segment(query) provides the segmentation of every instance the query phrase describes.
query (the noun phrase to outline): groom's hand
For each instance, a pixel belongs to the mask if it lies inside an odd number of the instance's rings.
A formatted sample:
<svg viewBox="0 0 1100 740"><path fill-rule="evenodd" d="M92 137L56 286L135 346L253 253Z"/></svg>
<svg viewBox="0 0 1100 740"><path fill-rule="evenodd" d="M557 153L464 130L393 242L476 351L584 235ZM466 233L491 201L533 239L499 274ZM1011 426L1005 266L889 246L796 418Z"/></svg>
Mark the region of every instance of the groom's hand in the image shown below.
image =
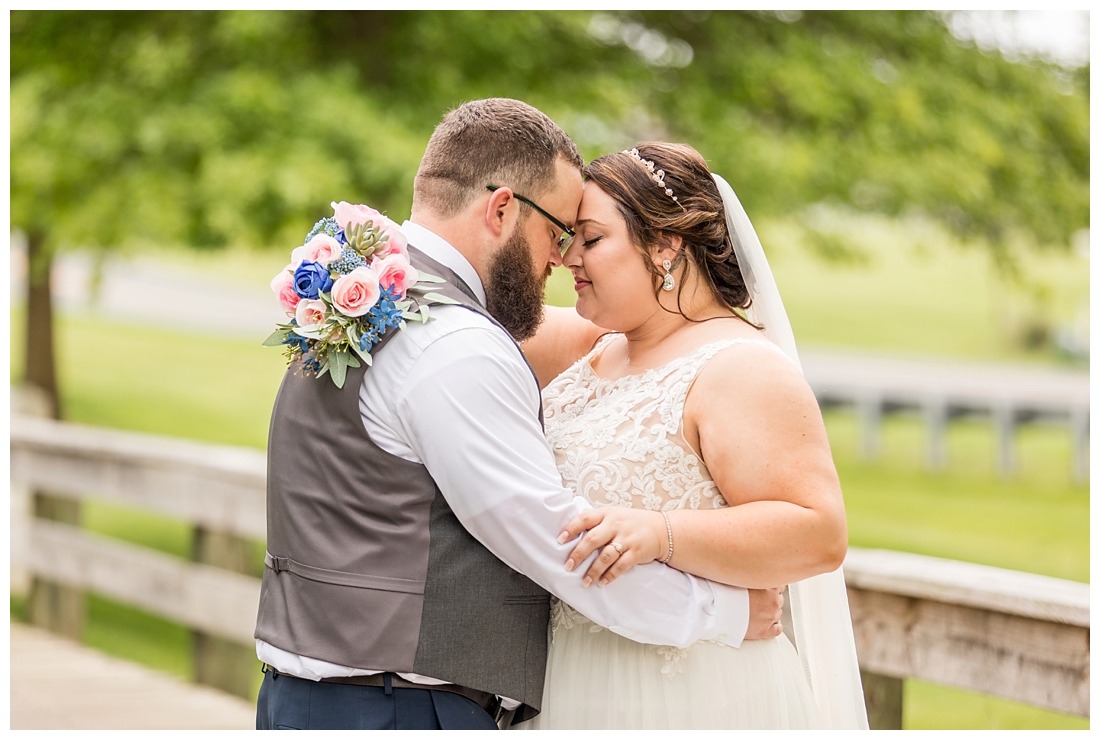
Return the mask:
<svg viewBox="0 0 1100 740"><path fill-rule="evenodd" d="M745 640L762 640L775 638L782 634L782 626L781 622L784 600L783 593L784 587L763 590L749 590L749 624Z"/></svg>

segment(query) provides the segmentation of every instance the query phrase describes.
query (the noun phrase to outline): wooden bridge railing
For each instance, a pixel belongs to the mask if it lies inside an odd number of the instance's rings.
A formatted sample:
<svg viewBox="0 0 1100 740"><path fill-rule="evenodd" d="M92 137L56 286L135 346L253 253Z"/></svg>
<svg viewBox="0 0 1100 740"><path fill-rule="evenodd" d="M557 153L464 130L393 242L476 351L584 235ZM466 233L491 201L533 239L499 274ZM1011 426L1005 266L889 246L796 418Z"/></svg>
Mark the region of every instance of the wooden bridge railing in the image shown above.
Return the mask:
<svg viewBox="0 0 1100 740"><path fill-rule="evenodd" d="M13 543L24 543L25 553L13 552L13 563L21 557L34 579L31 604L41 622L71 632L80 630L61 611L79 611L79 593L90 591L184 624L194 630L196 680L249 697L256 665L252 637L258 605L259 580L247 571L256 551L251 543L265 537L265 456L260 452L14 416L11 428L11 477L14 489L34 490L36 515L22 524L13 517ZM912 677L982 692L1077 715L1089 715L1089 585L990 567L897 552L851 548L845 568L860 663L873 727L901 728L901 682ZM55 516L57 502L76 504L83 499L99 499L183 520L194 526L194 557L188 561L84 530L73 524L79 518Z"/></svg>

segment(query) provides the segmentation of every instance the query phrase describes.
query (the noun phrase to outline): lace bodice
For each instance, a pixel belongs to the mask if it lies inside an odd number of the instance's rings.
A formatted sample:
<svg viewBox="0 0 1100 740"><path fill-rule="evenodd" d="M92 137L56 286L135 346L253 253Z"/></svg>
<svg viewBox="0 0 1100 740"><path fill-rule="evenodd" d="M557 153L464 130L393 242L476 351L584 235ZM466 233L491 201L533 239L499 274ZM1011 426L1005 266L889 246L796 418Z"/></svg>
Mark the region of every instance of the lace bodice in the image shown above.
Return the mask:
<svg viewBox="0 0 1100 740"><path fill-rule="evenodd" d="M721 350L738 343L760 344L781 351L767 340L734 339L707 344L659 368L613 380L600 378L592 368L592 362L618 334L603 337L592 351L551 382L543 392L546 434L565 484L595 506L612 505L667 511L679 508L718 508L727 506L705 466L683 436L682 419L687 393L706 362Z"/></svg>
<svg viewBox="0 0 1100 740"><path fill-rule="evenodd" d="M592 368L592 362L618 334L603 337L592 351L552 381L543 392L545 427L564 484L596 506L610 505L669 511L680 508L719 508L728 506L707 469L683 436L683 410L689 390L704 365L720 351L736 344L760 344L782 353L778 347L767 340L737 339L709 343L659 368L613 380L600 378ZM590 621L571 607L555 601L552 613L553 631ZM673 648L660 648L675 653L667 656L669 676L677 674L680 652ZM592 623L590 630L603 629Z"/></svg>

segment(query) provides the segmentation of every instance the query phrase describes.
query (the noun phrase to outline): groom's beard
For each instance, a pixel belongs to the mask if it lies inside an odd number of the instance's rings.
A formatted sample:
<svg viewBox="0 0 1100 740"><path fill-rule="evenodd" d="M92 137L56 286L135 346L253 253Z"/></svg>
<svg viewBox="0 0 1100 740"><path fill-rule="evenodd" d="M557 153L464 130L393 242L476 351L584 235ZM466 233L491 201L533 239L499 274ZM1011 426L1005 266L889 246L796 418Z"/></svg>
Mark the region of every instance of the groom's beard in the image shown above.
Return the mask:
<svg viewBox="0 0 1100 740"><path fill-rule="evenodd" d="M543 319L543 296L546 282L551 273L550 265L541 276L532 267L531 256L526 239L517 226L515 234L497 253L489 263L488 278L485 286L487 310L512 336L518 342L522 342L534 335Z"/></svg>

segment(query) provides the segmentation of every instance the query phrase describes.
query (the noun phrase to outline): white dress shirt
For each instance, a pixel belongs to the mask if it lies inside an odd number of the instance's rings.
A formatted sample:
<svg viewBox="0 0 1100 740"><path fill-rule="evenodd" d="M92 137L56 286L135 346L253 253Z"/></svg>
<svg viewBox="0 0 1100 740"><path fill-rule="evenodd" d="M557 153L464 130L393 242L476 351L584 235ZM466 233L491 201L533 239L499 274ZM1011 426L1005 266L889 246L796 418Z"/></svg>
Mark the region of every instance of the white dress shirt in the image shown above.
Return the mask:
<svg viewBox="0 0 1100 740"><path fill-rule="evenodd" d="M368 436L387 453L425 465L461 524L498 558L602 626L637 642L685 647L699 640L714 640L738 648L748 628L748 591L711 582L655 562L635 567L605 587L583 588L581 581L594 556L570 573L563 566L576 541L560 545L556 539L569 520L592 505L562 484L553 454L538 423L539 392L534 377L511 340L485 317L459 306L434 306L428 324L413 324L391 339L365 375L360 393L360 409ZM406 221L401 227L410 244L456 272L484 303L484 288L475 270L463 256L442 238L422 226ZM374 673L291 654L257 639L257 656L278 671L314 680ZM443 683L428 677L400 674L407 679L427 684Z"/></svg>

